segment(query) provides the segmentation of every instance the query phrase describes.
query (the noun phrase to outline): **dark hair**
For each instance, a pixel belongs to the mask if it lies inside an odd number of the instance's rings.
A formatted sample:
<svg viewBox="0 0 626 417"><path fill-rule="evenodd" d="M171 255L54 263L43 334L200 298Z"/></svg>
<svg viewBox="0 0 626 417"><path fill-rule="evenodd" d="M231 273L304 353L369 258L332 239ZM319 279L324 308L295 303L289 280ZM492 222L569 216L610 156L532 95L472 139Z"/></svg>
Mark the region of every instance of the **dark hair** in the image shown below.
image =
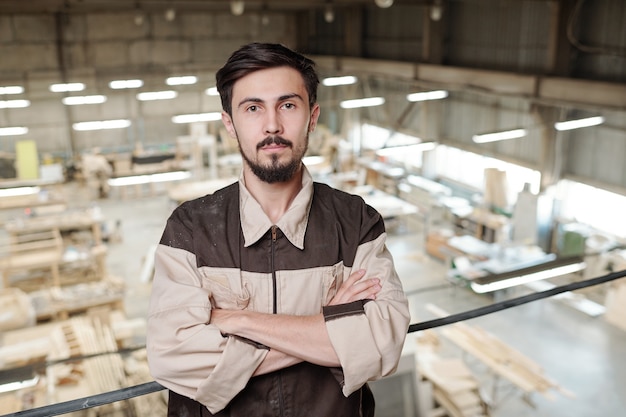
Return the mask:
<svg viewBox="0 0 626 417"><path fill-rule="evenodd" d="M225 64L216 74L217 89L221 97L222 107L230 116L232 109L232 92L234 83L241 78L253 72L264 69L286 66L298 70L302 76L309 96L309 104L311 108L317 102L317 89L319 81L315 68L315 63L310 59L280 44L264 43L251 43L243 46L232 54Z"/></svg>

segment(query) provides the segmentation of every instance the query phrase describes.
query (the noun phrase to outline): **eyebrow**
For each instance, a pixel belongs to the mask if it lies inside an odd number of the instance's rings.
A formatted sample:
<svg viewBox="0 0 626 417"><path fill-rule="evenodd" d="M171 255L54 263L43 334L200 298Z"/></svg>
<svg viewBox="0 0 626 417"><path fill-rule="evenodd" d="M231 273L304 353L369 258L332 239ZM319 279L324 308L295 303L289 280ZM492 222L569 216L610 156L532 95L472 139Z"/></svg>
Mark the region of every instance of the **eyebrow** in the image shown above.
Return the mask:
<svg viewBox="0 0 626 417"><path fill-rule="evenodd" d="M244 103L262 103L265 101L260 98L254 97L247 97L243 99L238 103L237 107L241 107ZM302 101L304 101L304 100L301 95L300 95L296 93L289 93L291 94L287 94L280 96L279 96L277 101L280 102L294 98L296 98Z"/></svg>

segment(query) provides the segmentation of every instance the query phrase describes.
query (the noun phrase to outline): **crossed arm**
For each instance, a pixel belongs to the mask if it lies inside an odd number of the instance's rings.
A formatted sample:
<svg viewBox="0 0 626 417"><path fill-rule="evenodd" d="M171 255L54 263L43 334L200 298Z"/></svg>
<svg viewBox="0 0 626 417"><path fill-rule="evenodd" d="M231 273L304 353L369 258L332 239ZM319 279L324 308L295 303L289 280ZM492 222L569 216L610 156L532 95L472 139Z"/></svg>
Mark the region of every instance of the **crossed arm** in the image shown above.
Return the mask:
<svg viewBox="0 0 626 417"><path fill-rule="evenodd" d="M262 363L255 371L255 375L261 375L305 361L328 367L340 366L338 357L331 344L322 313L308 316L296 316L292 315L259 313L245 310L233 310L213 309L210 323L218 327L222 333L240 336L268 346L270 350ZM328 305L337 305L365 299L374 299L381 288L379 279L375 278L363 279L365 275L365 270L359 270L351 274L341 287Z"/></svg>

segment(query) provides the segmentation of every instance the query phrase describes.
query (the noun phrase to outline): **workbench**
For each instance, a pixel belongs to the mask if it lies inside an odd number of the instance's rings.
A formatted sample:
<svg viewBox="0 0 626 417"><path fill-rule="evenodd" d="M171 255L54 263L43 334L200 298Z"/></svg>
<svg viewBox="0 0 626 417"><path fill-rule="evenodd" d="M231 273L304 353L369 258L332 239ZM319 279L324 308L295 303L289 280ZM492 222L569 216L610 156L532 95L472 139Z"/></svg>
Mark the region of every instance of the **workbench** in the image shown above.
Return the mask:
<svg viewBox="0 0 626 417"><path fill-rule="evenodd" d="M38 216L24 216L9 221L5 226L8 237L8 243L0 247L0 269L3 275L4 287L18 286L30 292L42 284L47 288L76 283L81 281L100 280L106 275L105 260L106 248L102 242L101 226L102 220L99 210L88 209Z"/></svg>

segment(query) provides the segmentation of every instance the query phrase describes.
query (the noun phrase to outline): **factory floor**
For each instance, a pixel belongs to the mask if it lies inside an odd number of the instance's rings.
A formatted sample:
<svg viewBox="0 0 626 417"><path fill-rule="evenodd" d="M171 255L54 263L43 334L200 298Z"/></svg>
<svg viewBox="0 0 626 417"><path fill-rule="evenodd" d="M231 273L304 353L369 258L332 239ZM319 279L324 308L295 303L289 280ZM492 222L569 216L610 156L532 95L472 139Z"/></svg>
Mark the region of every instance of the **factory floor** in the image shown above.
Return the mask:
<svg viewBox="0 0 626 417"><path fill-rule="evenodd" d="M439 343L440 354L446 357L462 358L480 383L482 395L490 404L489 415L498 417L557 416L578 417L601 416L614 417L626 415L626 332L606 322L602 316L592 317L554 299L544 299L466 321L464 324L483 329L538 364L549 378L563 388L563 392L551 390L548 398L540 393L525 394L502 378L494 377L485 365L463 351L443 336L439 327L431 332ZM126 314L130 317L145 317L151 285L143 271L151 250L158 241L168 216L174 206L165 193L155 196L137 196L124 198L113 192L110 198L95 201L109 225L117 223L120 238L108 244L107 265L109 274L124 279L127 285ZM494 302L527 294L524 289L509 290L506 294L478 295L467 289L453 286L446 279L447 269L443 262L424 254L424 234L400 222L389 226L388 246L395 260L397 269L409 299L413 324L436 318L426 305L434 305L450 313L458 313L489 305ZM401 397L406 392L393 378L372 384L378 406L376 417L411 415L425 417L424 411L407 410L406 398ZM423 398L423 383L418 390L414 385L409 392L415 395L418 410L429 409L428 399ZM73 185L73 204L88 204L90 195ZM415 343L416 333L410 333L406 343Z"/></svg>

